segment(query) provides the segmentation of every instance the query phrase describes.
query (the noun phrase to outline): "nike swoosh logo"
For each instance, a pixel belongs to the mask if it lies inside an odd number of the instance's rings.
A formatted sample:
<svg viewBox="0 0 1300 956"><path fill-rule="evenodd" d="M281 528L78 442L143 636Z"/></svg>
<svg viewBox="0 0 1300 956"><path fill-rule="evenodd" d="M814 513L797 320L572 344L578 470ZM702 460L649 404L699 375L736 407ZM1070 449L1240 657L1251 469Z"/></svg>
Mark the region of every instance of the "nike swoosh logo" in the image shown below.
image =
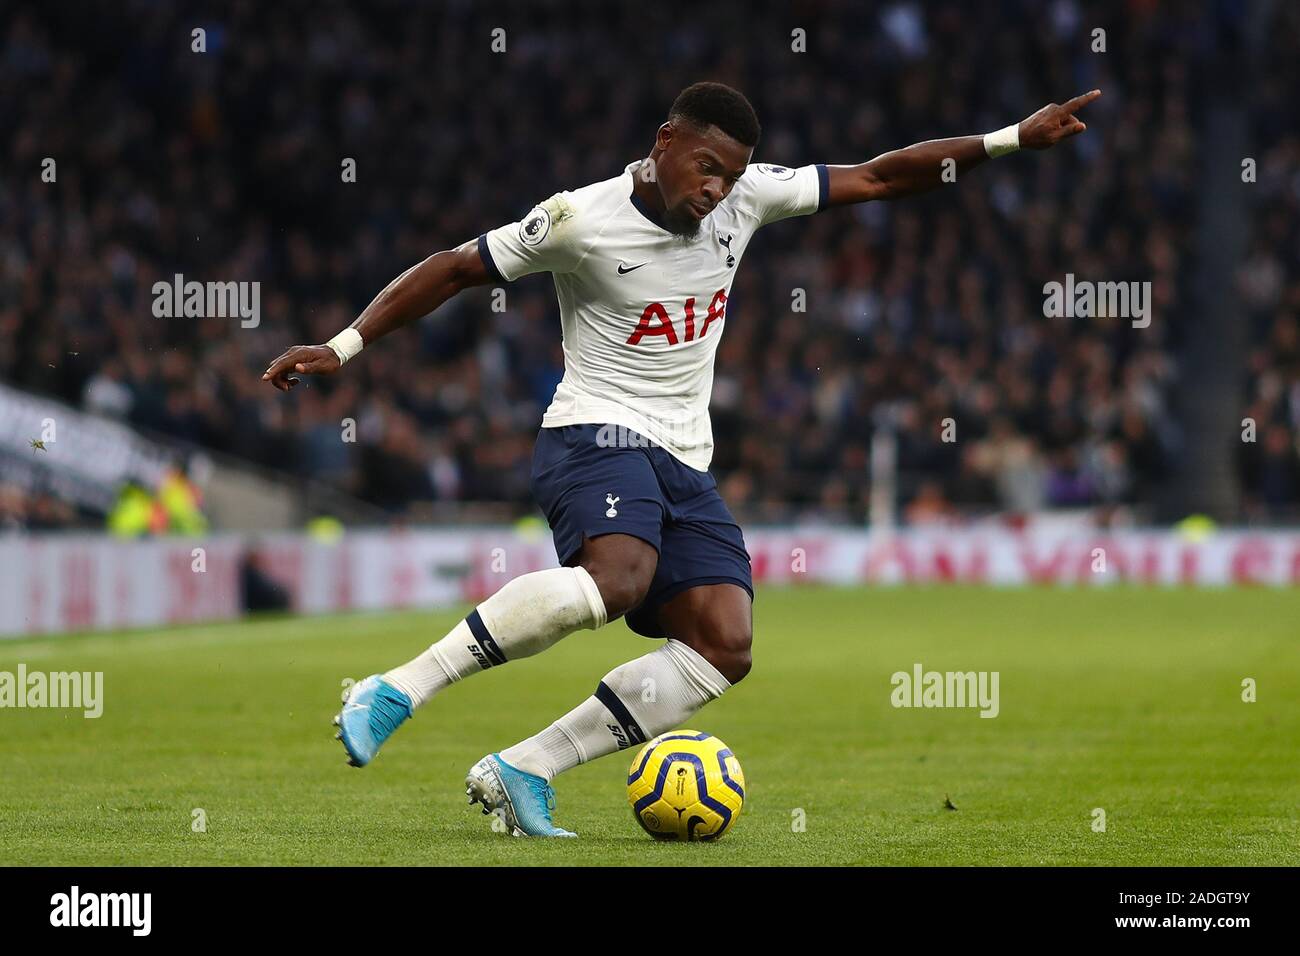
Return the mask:
<svg viewBox="0 0 1300 956"><path fill-rule="evenodd" d="M618 274L623 275L636 270L649 263L648 261L629 267L625 267L621 260L618 265Z"/></svg>

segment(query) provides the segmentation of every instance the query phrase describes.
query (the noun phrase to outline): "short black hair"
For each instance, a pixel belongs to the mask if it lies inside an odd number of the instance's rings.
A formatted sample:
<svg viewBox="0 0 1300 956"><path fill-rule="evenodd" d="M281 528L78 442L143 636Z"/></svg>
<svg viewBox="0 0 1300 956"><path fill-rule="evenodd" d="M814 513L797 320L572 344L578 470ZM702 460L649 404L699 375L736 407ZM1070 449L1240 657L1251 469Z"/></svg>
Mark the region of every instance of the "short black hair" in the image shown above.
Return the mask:
<svg viewBox="0 0 1300 956"><path fill-rule="evenodd" d="M702 130L714 125L741 144L753 148L759 140L761 129L756 113L747 98L740 92L724 84L715 82L697 82L682 90L673 103L668 115L669 120L682 119Z"/></svg>

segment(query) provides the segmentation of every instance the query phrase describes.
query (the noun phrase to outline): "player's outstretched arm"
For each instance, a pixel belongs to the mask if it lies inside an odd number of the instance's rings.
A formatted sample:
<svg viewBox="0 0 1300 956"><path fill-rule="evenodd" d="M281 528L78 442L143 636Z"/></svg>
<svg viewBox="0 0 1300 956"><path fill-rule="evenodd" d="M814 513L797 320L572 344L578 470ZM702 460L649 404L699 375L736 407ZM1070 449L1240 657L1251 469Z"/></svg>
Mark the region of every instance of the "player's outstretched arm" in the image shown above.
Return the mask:
<svg viewBox="0 0 1300 956"><path fill-rule="evenodd" d="M1073 114L1101 96L1101 90L1093 90L1061 104L1049 104L1017 124L989 134L926 141L884 154L864 163L851 166L828 166L828 205L835 206L877 200L895 199L931 190L989 158L1020 149L1046 149L1065 139L1083 132L1087 126Z"/></svg>
<svg viewBox="0 0 1300 956"><path fill-rule="evenodd" d="M376 296L349 328L327 343L320 345L290 347L269 365L262 378L284 392L290 389L299 381L290 374L331 374L363 347L392 331L431 312L463 289L494 281L482 259L475 241L469 241L454 249L437 253L401 274Z"/></svg>

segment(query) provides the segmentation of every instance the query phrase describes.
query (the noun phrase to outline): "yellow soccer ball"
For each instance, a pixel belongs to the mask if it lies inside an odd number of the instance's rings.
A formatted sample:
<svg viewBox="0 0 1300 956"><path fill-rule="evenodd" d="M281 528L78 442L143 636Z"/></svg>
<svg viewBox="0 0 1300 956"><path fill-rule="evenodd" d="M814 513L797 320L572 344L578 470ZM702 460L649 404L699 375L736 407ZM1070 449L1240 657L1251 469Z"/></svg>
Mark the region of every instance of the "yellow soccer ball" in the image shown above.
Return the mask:
<svg viewBox="0 0 1300 956"><path fill-rule="evenodd" d="M733 826L743 807L745 782L740 762L722 741L710 734L691 730L675 730L652 739L638 752L630 767L627 788L629 802L636 818L646 832L656 839L689 841L718 839Z"/></svg>

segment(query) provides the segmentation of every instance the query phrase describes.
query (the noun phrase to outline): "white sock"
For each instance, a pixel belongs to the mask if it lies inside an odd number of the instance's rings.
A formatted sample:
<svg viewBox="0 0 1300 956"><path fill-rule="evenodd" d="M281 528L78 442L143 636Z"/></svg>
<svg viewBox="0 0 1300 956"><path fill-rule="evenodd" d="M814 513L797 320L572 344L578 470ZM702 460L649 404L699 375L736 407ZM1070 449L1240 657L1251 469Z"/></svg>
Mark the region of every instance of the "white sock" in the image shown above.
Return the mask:
<svg viewBox="0 0 1300 956"><path fill-rule="evenodd" d="M638 746L660 734L679 727L708 702L718 697L732 685L705 659L684 643L672 639L655 651L615 668L601 681L595 694L538 734L500 752L503 760L517 768L551 781L554 776L577 765L632 746Z"/></svg>
<svg viewBox="0 0 1300 956"><path fill-rule="evenodd" d="M562 567L524 574L510 581L480 605L446 635L413 660L384 674L384 679L408 695L416 709L452 682L492 666L540 653L576 630L600 628L607 620L606 608L594 580L583 567Z"/></svg>

